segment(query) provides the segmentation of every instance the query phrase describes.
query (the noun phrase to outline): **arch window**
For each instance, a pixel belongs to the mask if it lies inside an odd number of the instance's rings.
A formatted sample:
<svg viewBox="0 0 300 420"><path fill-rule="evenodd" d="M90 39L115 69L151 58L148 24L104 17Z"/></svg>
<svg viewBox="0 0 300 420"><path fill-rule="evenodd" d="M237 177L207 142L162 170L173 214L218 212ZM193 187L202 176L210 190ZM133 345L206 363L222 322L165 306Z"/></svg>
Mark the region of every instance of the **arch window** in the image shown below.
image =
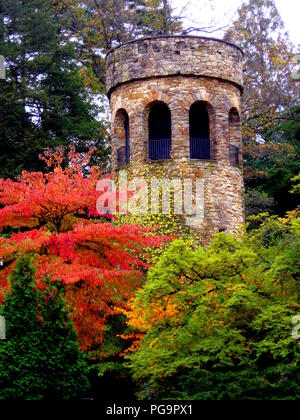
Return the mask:
<svg viewBox="0 0 300 420"><path fill-rule="evenodd" d="M117 111L114 125L115 129L115 140L117 143L117 157L118 165L126 164L130 164L130 129L129 118L128 114L123 108Z"/></svg>
<svg viewBox="0 0 300 420"><path fill-rule="evenodd" d="M125 146L126 152L125 150L126 158L126 164L130 164L130 142L129 117L127 113L126 113L124 122L125 140Z"/></svg>
<svg viewBox="0 0 300 420"><path fill-rule="evenodd" d="M240 161L240 148L241 136L240 117L238 112L236 108L232 108L229 113L229 159L231 164L234 164L239 165Z"/></svg>
<svg viewBox="0 0 300 420"><path fill-rule="evenodd" d="M201 102L196 102L191 106L190 111L189 117L190 129L190 159L211 159L210 134L210 120L208 111L206 103Z"/></svg>
<svg viewBox="0 0 300 420"><path fill-rule="evenodd" d="M169 107L164 103L160 102L153 105L150 110L148 124L149 122L149 160L157 160L170 159L171 155L171 140L172 136L171 119L171 113Z"/></svg>

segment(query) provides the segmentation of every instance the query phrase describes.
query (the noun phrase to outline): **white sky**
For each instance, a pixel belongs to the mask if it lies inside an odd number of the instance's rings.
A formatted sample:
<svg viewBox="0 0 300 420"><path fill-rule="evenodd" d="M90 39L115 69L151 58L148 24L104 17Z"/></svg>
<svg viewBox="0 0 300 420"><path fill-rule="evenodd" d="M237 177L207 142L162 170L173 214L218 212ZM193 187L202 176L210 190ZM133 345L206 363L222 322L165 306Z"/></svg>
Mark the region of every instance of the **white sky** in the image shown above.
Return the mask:
<svg viewBox="0 0 300 420"><path fill-rule="evenodd" d="M182 15L187 16L186 25L189 26L204 26L214 19L218 27L226 25L232 21L236 11L243 2L243 0L170 0L178 12L188 3L187 8ZM286 26L286 31L288 31L292 42L297 46L300 44L300 0L275 0L276 5ZM220 33L204 34L205 35L215 37L223 37L223 32L218 32Z"/></svg>

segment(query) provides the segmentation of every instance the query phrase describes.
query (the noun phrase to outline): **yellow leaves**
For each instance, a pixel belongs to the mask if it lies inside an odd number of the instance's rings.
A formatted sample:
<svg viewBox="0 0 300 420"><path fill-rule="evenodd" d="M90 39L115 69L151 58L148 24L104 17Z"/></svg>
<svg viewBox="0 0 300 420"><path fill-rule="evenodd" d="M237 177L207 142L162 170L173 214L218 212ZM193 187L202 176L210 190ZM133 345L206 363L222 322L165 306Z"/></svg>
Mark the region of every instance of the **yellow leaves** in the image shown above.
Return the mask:
<svg viewBox="0 0 300 420"><path fill-rule="evenodd" d="M144 309L138 308L132 304L130 310L125 312L128 319L128 325L140 331L147 331L154 324L161 320L168 318L174 318L178 313L178 311L174 305L166 298L161 302L152 302L147 309L143 308Z"/></svg>
<svg viewBox="0 0 300 420"><path fill-rule="evenodd" d="M285 65L287 64L286 59L283 58L277 55L275 56L270 56L270 57L272 61L274 65L275 63L275 65L280 67Z"/></svg>
<svg viewBox="0 0 300 420"><path fill-rule="evenodd" d="M242 290L242 289L246 289L247 287L247 285L245 284L236 284L234 285L233 285L227 288L228 291L235 292Z"/></svg>
<svg viewBox="0 0 300 420"><path fill-rule="evenodd" d="M278 221L282 224L286 226L291 224L292 223L298 218L300 218L300 211L299 209L295 209L295 210L287 212L285 217L283 218L278 218Z"/></svg>
<svg viewBox="0 0 300 420"><path fill-rule="evenodd" d="M300 174L297 175L297 176L292 179L293 185L294 183L293 188L290 192L293 194L299 194L300 192Z"/></svg>
<svg viewBox="0 0 300 420"><path fill-rule="evenodd" d="M159 338L157 338L153 340L149 345L150 349L151 347L152 349L159 340Z"/></svg>
<svg viewBox="0 0 300 420"><path fill-rule="evenodd" d="M119 335L119 337L127 341L132 341L132 344L126 349L120 353L120 357L125 356L129 354L134 353L139 350L140 346L140 343L144 336L144 334L138 333L130 333L132 334L123 335Z"/></svg>
<svg viewBox="0 0 300 420"><path fill-rule="evenodd" d="M119 355L123 356L132 353L138 350L140 342L148 330L157 322L166 319L174 319L178 316L179 312L175 305L167 297L160 302L152 302L147 308L137 307L132 300L128 305L128 310L120 307L115 307L114 310L115 314L121 314L126 316L127 320L127 325L132 328L133 331L125 335L119 335L123 339L132 342L129 348L128 348Z"/></svg>

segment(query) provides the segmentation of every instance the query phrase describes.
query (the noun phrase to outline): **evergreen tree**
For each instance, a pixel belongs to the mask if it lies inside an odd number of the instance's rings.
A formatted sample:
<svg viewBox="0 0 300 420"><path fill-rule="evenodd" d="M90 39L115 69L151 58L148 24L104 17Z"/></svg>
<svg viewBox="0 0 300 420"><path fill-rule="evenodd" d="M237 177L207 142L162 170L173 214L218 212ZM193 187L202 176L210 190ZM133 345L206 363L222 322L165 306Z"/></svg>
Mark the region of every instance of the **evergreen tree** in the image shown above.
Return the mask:
<svg viewBox="0 0 300 420"><path fill-rule="evenodd" d="M292 107L296 99L296 92L295 85L292 80L292 75L295 67L294 62L293 46L290 41L288 35L284 30L284 25L274 0L250 0L238 9L238 17L225 34L225 40L234 42L242 48L245 54L244 93L244 101L243 114L245 139L256 139L256 135L263 135L266 129L276 126L281 117L287 118L287 111Z"/></svg>
<svg viewBox="0 0 300 420"><path fill-rule="evenodd" d="M24 400L57 399L70 399L81 395L88 388L87 369L83 356L78 347L77 338L74 328L68 317L65 304L55 284L48 284L44 290L38 290L35 279L34 272L27 257L22 257L19 261L11 280L11 294L5 301L1 311L5 318L7 327L6 340L0 342L0 399L20 399Z"/></svg>
<svg viewBox="0 0 300 420"><path fill-rule="evenodd" d="M104 56L107 51L118 44L146 36L165 35L171 35L182 31L181 17L176 15L169 0L57 0L53 2L61 23L64 29L63 34L65 38L74 40L78 57L85 66L85 70L92 87L101 89L105 83L105 63Z"/></svg>
<svg viewBox="0 0 300 420"><path fill-rule="evenodd" d="M293 119L265 132L266 144L259 144L253 141L247 146L245 156L247 163L245 170L247 191L246 200L247 213L252 214L265 211L271 211L276 214L283 215L288 211L295 209L300 204L299 199L299 194L290 194L294 184L292 180L300 171L300 106L293 108ZM273 205L265 207L268 203Z"/></svg>
<svg viewBox="0 0 300 420"><path fill-rule="evenodd" d="M283 215L288 210L294 209L297 204L297 197L289 194L292 187L291 180L299 171L299 140L294 129L299 123L299 111L297 107L297 91L296 84L293 78L295 67L293 48L274 0L250 0L242 5L238 11L238 17L226 33L225 39L234 42L243 48L245 55L245 62L243 108L243 121L245 178L247 191L246 200L246 209L248 214L254 214L260 211L268 211Z"/></svg>
<svg viewBox="0 0 300 420"><path fill-rule="evenodd" d="M22 169L33 170L41 169L38 155L47 147L53 148L58 145L75 144L79 151L84 151L92 146L96 146L98 151L98 161L103 161L106 154L103 124L95 120L99 110L91 101L77 60L75 47L71 41L65 42L63 27L60 27L57 16L50 0L15 0L1 0L0 5L0 54L6 58L6 80L0 80L0 177L9 177L19 174Z"/></svg>

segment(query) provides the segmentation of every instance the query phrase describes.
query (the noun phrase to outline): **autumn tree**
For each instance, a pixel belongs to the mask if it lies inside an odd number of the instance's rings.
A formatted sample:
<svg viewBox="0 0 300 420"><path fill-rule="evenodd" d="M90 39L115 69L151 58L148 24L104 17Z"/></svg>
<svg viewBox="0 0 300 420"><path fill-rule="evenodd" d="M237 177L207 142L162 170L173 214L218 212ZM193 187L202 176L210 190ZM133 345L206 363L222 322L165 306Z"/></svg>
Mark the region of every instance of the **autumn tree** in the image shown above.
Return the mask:
<svg viewBox="0 0 300 420"><path fill-rule="evenodd" d="M288 34L284 32L284 25L276 6L274 0L250 0L239 8L237 19L225 34L225 40L232 41L241 47L245 54L244 103L243 107L244 139L256 139L256 135L263 135L266 129L275 125L283 118L290 118L287 113L283 114L282 111L288 111L295 101L295 86L291 78L294 69L293 58L293 46L289 40Z"/></svg>
<svg viewBox="0 0 300 420"><path fill-rule="evenodd" d="M38 289L33 268L28 257L21 257L11 277L10 295L6 297L5 301L1 308L1 314L5 316L7 329L6 340L0 342L0 400L11 400L70 399L84 396L89 386L87 377L88 369L82 353L80 352L76 333L73 325L69 318L65 303L58 285L54 283L45 281L39 285L43 287Z"/></svg>
<svg viewBox="0 0 300 420"><path fill-rule="evenodd" d="M47 277L60 281L65 289L65 297L72 310L72 317L79 334L80 344L83 349L90 349L103 343L103 337L106 327L106 320L113 315L118 307L125 307L136 289L140 285L149 266L148 255L149 249L161 246L166 238L157 236L148 229L133 225L115 226L111 223L104 221L95 214L96 203L100 193L95 190L99 179L99 169L89 166L89 156L83 158L72 150L69 154L69 165L64 170L62 163L64 156L60 148L55 154L47 152L44 158L49 167L55 165L48 173L25 172L16 180L0 180L0 228L2 232L0 239L0 254L4 264L0 271L1 297L8 287L7 278L14 268L18 254L25 251L34 254L33 262L38 282ZM84 174L86 165L90 174Z"/></svg>

